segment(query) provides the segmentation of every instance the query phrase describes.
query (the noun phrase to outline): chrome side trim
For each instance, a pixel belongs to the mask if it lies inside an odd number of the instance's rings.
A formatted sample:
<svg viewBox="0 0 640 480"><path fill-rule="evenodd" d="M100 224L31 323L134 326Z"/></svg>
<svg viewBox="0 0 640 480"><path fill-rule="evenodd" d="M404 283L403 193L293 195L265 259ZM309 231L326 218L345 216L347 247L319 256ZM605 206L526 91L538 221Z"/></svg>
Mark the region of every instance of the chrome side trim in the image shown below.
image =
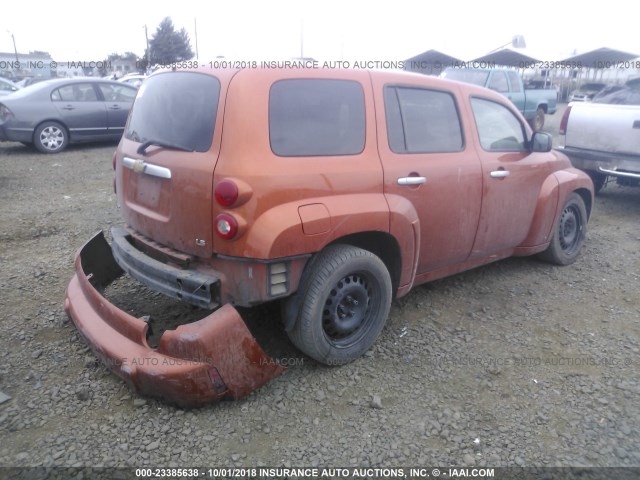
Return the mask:
<svg viewBox="0 0 640 480"><path fill-rule="evenodd" d="M152 164L146 162L142 160L138 160L127 157L123 157L122 162L123 166L127 167L137 173L142 173L166 179L171 179L172 177L171 170L167 168Z"/></svg>

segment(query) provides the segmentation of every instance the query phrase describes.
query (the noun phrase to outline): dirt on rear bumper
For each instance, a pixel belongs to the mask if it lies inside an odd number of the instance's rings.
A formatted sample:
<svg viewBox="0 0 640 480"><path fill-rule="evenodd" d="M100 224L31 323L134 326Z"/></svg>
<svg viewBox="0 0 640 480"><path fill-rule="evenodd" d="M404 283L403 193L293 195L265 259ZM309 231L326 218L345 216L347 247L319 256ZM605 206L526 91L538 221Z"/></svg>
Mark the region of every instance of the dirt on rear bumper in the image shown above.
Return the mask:
<svg viewBox="0 0 640 480"><path fill-rule="evenodd" d="M111 250L101 231L80 249L75 260L75 274L68 285L65 297L65 309L90 347L109 369L124 380L134 390L142 394L162 398L182 406L195 406L225 398L238 399L247 395L285 370L266 354L254 338L237 312L231 305L225 305L203 319L164 332L157 349L149 347L146 340L148 325L144 320L132 316L113 305L99 292L123 274L113 257Z"/></svg>

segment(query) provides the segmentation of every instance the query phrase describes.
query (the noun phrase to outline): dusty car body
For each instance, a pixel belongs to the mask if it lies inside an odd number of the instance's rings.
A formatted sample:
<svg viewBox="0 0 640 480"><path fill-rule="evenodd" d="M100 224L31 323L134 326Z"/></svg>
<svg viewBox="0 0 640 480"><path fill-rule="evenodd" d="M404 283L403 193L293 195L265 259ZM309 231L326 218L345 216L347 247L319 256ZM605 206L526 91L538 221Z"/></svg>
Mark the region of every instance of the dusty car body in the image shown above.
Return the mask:
<svg viewBox="0 0 640 480"><path fill-rule="evenodd" d="M250 306L281 299L286 332L298 348L317 361L331 365L345 364L363 354L381 333L393 298L407 294L413 286L511 256L539 254L562 266L574 262L584 241L594 187L587 174L571 167L567 157L551 150L551 136L532 132L525 119L505 97L481 87L414 74L358 70L199 70L156 73L143 82L114 158L115 186L125 225L111 229L111 247L99 233L78 251L75 274L66 293L65 308L94 351L136 390L183 404L195 404L226 397L239 398L283 370L261 350L232 306ZM99 291L124 272L162 294L214 311L204 320L165 331L156 350L146 344L147 324L112 305ZM167 366L121 367L131 357L156 357ZM175 369L170 363L193 362Z"/></svg>

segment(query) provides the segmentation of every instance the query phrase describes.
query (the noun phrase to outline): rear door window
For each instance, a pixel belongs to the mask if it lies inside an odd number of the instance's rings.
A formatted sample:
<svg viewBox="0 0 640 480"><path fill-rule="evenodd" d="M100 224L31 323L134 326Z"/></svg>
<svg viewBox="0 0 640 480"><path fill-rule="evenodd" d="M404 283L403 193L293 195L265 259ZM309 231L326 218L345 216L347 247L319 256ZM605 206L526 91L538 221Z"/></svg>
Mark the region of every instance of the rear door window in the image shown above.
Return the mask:
<svg viewBox="0 0 640 480"><path fill-rule="evenodd" d="M220 81L211 75L191 72L168 72L149 77L140 87L129 120L125 135L127 139L142 143L149 141L162 141L178 145L197 152L207 152L211 146L215 126L220 90Z"/></svg>
<svg viewBox="0 0 640 480"><path fill-rule="evenodd" d="M326 79L292 79L278 81L271 86L269 101L269 132L272 151L278 156L317 156L354 155L362 152L365 144L365 110L364 93L361 85L354 81Z"/></svg>
<svg viewBox="0 0 640 480"><path fill-rule="evenodd" d="M518 73L517 73L513 71L508 71L507 73L510 81L511 89L512 92L520 92L521 90L521 81L519 77Z"/></svg>
<svg viewBox="0 0 640 480"><path fill-rule="evenodd" d="M507 82L507 78L504 72L500 71L494 71L489 85L489 88L496 91L501 93L505 93L509 91L509 87Z"/></svg>
<svg viewBox="0 0 640 480"><path fill-rule="evenodd" d="M92 84L88 83L76 83L64 86L57 89L52 92L51 97L53 101L74 102L89 102L98 100L97 96Z"/></svg>
<svg viewBox="0 0 640 480"><path fill-rule="evenodd" d="M454 98L450 93L441 91L418 88L387 86L385 90L385 107L389 146L394 153L418 153L455 152L463 149L463 139L460 121Z"/></svg>

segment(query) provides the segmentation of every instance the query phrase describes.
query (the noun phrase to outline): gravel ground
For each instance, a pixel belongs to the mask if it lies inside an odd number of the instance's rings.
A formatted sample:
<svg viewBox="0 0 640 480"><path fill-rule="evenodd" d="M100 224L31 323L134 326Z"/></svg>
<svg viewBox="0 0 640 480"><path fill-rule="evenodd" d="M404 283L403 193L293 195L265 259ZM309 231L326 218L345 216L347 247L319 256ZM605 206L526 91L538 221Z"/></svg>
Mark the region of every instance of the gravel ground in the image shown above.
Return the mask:
<svg viewBox="0 0 640 480"><path fill-rule="evenodd" d="M585 249L575 265L561 268L525 258L510 259L417 288L394 304L384 334L366 356L344 367L324 367L298 353L287 339L278 320L277 305L241 312L269 353L291 364L285 373L245 399L186 410L132 394L121 381L97 363L62 310L63 291L72 274L74 252L95 232L121 222L112 190L111 145L74 146L61 155L45 156L19 144L1 143L0 152L0 368L0 466L119 466L182 467L205 466L407 466L422 465L495 466L640 466L640 228L640 190L608 185L597 199ZM165 310L171 323L201 314L136 286L133 296L117 285L108 291L110 298L140 316ZM553 116L548 127L552 132L560 117Z"/></svg>

